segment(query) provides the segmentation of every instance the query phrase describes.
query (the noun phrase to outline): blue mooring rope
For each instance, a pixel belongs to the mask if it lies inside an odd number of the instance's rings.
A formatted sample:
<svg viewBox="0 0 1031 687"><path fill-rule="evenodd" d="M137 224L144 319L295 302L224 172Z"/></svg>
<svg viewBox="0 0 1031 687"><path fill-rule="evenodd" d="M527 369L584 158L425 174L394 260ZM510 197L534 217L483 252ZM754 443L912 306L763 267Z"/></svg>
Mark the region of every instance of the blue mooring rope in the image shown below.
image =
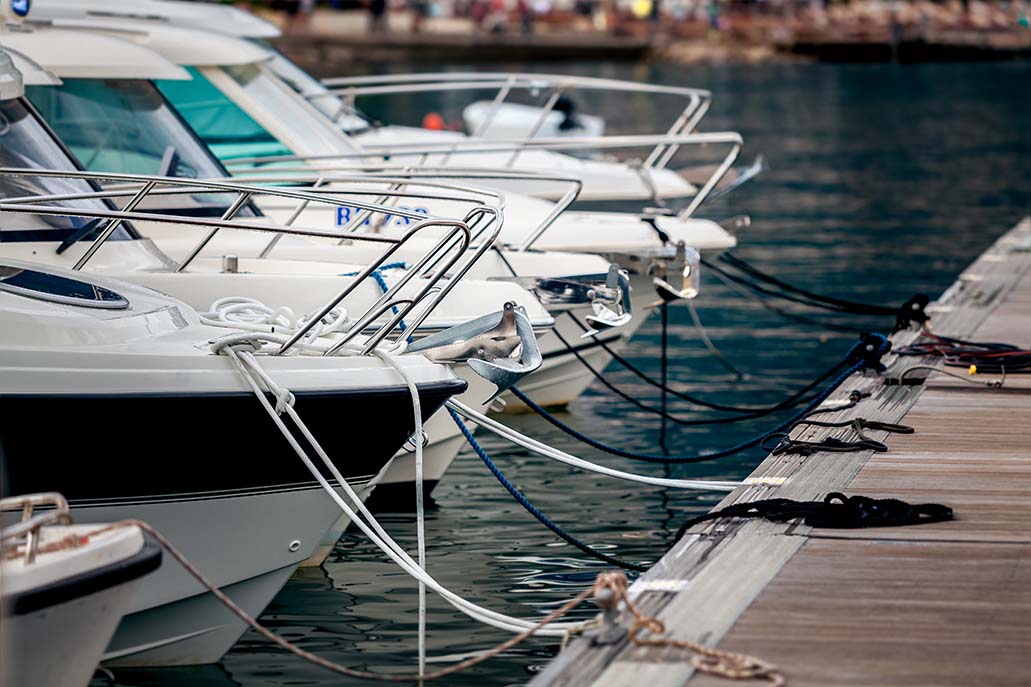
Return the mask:
<svg viewBox="0 0 1031 687"><path fill-rule="evenodd" d="M534 402L514 386L510 389L515 396L537 414L568 435L594 448L620 457L654 463L692 463L713 460L735 454L761 444L767 436L784 431L811 413L839 386L853 373L868 368L883 372L884 368L879 359L891 349L890 341L881 334L864 334L845 357L845 361L854 361L806 406L800 413L757 436L728 448L709 453L677 456L656 455L629 451L604 444L582 433L563 422Z"/></svg>
<svg viewBox="0 0 1031 687"><path fill-rule="evenodd" d="M398 262L390 263L383 265L371 272L372 275L384 294L390 290L381 272L392 269L402 269L406 268L406 264L403 260ZM398 327L402 333L407 330L407 326L402 319L398 324ZM342 273L340 276L356 276L360 272ZM393 305L391 309L394 314L398 313L398 307Z"/></svg>
<svg viewBox="0 0 1031 687"><path fill-rule="evenodd" d="M469 444L491 472L502 485L521 506L555 534L581 551L603 562L632 571L645 572L650 566L629 561L612 556L597 550L562 528L545 515L535 506L512 484L475 439L472 433L455 410L448 408L450 414Z"/></svg>

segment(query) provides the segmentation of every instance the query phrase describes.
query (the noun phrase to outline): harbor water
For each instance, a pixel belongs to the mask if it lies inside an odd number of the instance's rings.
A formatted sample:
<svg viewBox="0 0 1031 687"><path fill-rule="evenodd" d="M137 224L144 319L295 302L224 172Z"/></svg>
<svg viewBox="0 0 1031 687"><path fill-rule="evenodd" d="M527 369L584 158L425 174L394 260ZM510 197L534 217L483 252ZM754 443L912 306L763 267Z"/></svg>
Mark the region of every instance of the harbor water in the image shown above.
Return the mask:
<svg viewBox="0 0 1031 687"><path fill-rule="evenodd" d="M746 140L742 161L763 153L769 168L755 181L704 208L702 216L717 219L748 213L753 225L741 230L736 255L793 284L851 300L898 305L917 292L940 293L969 261L1030 210L1031 191L1031 114L1027 92L1031 62L997 64L684 66L560 65L554 71L709 88L715 96L702 130L738 130ZM557 539L513 501L473 453L464 451L438 488L426 521L428 571L448 588L486 607L527 618L541 617L584 588L604 566ZM345 535L323 568L302 570L294 576L261 618L275 632L326 658L358 669L410 673L416 662L417 588L356 530ZM709 272L696 306L711 338L746 377L739 380L705 349L685 307L670 308L670 378L676 386L711 399L740 404L773 403L840 360L856 335L829 329L827 316L813 315L814 325L788 320L720 283ZM501 468L546 515L594 546L632 561L651 562L662 556L683 519L712 507L720 494L653 488L579 472L481 435L482 442ZM116 671L113 680L97 677L92 687L258 687L345 684L342 679L280 651L252 631L215 667ZM561 416L564 421L612 446L657 453L661 421L595 385ZM621 460L576 443L533 415L503 418L521 431L573 453L618 468L658 476L734 479L745 477L764 456L760 448L713 462L671 467ZM431 670L489 648L508 636L473 622L430 593L428 647ZM499 657L438 684L499 687L526 683L558 649L553 640L532 640ZM604 113L610 133L665 128L675 115L675 104L626 97L598 100L585 95L576 99L583 111ZM672 454L691 454L733 445L775 424L775 416L738 423L667 429L667 444ZM423 112L434 109L453 119L458 110L445 98L424 95L376 104L397 123L418 123ZM657 317L647 322L626 355L647 372L659 374L660 325ZM611 382L644 402L658 406L658 392L615 364L604 373ZM384 515L383 524L409 551L415 551L415 521L409 514ZM719 416L670 398L670 412L693 419ZM880 317L832 321L884 332L894 323ZM409 71L417 65L389 65L390 70ZM582 619L593 613L586 605L577 612Z"/></svg>

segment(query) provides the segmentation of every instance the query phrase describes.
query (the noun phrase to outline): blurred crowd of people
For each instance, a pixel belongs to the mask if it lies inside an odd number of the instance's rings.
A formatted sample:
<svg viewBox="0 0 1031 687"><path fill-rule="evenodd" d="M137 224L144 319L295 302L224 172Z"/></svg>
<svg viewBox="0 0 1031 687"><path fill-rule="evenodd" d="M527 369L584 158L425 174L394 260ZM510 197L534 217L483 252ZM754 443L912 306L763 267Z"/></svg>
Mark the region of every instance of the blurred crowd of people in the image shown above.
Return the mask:
<svg viewBox="0 0 1031 687"><path fill-rule="evenodd" d="M932 26L936 28L1004 29L1027 25L1031 10L1030 0L792 0L266 0L265 7L283 14L285 31L306 28L316 8L367 12L370 32L387 31L389 12L403 12L410 17L405 30L418 33L427 29L427 24L436 20L469 26L477 32L531 34L538 30L591 31L615 33L632 32L635 26L650 25L675 34L690 26L707 29L710 33L737 30L742 26L838 26L862 31L864 27L895 26Z"/></svg>

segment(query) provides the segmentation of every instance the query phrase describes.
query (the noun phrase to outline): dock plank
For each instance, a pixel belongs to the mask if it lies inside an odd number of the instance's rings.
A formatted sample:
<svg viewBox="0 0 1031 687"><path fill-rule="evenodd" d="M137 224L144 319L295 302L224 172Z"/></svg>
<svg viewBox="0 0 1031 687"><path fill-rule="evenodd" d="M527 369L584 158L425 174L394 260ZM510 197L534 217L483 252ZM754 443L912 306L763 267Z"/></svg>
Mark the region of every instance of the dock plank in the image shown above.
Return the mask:
<svg viewBox="0 0 1031 687"><path fill-rule="evenodd" d="M718 521L697 526L630 589L638 608L665 621L670 636L752 653L782 666L792 684L932 685L971 684L1026 684L1031 662L1031 561L1031 432L1031 382L1012 377L1000 391L934 375L922 386L886 386L875 376L856 374L831 398L843 398L854 388L873 395L837 418L861 417L916 426L915 435L869 434L890 444L891 452L767 457L751 477L785 477L783 485L758 484L738 489L716 507L768 497L816 499L833 490L949 503L957 509L957 521L916 527L853 531L814 531L804 526L753 521ZM932 307L935 332L951 336L989 338L1020 343L1031 342L1031 219L1026 219L979 257ZM530 682L533 687L728 684L693 672L682 650L631 647L625 642L599 648L579 638ZM941 365L932 358L888 357L890 376L915 364ZM807 428L793 434L808 439L850 435L846 429ZM677 593L657 590L666 579L683 583ZM917 332L902 332L892 338L896 346L914 340ZM972 681L976 664L995 662Z"/></svg>

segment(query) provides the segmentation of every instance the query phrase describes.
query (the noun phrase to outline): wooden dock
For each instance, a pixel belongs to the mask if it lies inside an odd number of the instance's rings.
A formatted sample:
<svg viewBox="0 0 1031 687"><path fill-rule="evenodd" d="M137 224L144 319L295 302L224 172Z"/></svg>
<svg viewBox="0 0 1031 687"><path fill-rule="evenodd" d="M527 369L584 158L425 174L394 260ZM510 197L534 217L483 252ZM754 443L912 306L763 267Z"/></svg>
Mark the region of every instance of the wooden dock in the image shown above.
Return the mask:
<svg viewBox="0 0 1031 687"><path fill-rule="evenodd" d="M887 386L877 376L856 374L830 398L843 399L854 388L873 395L834 419L858 417L913 426L914 435L868 434L888 444L889 453L818 453L808 456L769 456L752 474L757 483L734 491L718 506L773 497L816 500L833 491L950 505L957 515L954 521L907 527L824 531L793 523L723 520L697 525L629 591L640 611L664 621L671 637L751 654L778 666L790 685L1002 686L1031 684L1031 375L1011 375L1001 389L977 386L936 374L917 386ZM977 259L930 309L933 331L950 336L1031 345L1031 218L1026 218ZM663 687L732 685L734 681L694 673L685 650L633 647L625 640L604 647L582 637L574 641L530 683L532 687ZM886 356L890 377L913 365L942 365L939 359ZM812 440L831 435L852 440L851 429L798 429L792 436ZM916 331L894 335L896 346L915 340Z"/></svg>

